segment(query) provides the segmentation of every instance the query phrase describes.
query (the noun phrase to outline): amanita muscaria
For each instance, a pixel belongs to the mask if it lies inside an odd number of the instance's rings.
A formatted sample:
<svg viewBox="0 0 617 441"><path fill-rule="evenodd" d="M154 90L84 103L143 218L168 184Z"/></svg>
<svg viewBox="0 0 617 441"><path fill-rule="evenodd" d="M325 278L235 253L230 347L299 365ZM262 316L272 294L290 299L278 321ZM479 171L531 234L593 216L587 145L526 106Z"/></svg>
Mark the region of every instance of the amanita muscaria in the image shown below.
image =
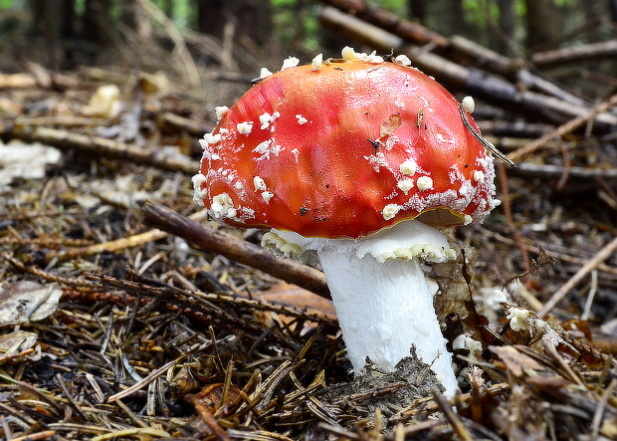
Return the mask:
<svg viewBox="0 0 617 441"><path fill-rule="evenodd" d="M458 386L433 305L433 294L428 287L420 261L443 262L457 257L436 227L457 226L483 220L496 205L493 160L479 140L478 129L469 115L474 103L468 99L463 106L436 81L413 68L405 56L388 61L373 55L358 54L346 47L341 60L324 60L318 55L310 65L295 67L297 60L287 60L280 72L264 76L231 107L217 107L219 121L215 129L201 140L204 151L200 173L194 176L195 198L209 209L211 215L227 224L245 228L270 228L263 241L289 255L316 253L326 275L350 361L357 372L364 366L367 355L380 368L390 370L415 347L419 357L431 366L451 396Z"/></svg>

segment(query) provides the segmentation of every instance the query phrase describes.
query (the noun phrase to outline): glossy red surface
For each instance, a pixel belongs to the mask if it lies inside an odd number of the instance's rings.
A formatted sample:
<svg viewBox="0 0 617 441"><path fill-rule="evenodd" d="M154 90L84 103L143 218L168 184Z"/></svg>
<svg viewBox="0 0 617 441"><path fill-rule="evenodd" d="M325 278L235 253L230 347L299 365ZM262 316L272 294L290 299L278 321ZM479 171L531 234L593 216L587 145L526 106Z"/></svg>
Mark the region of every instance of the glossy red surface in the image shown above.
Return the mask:
<svg viewBox="0 0 617 441"><path fill-rule="evenodd" d="M465 127L461 118L458 101L438 83L415 69L388 62L373 64L362 61L324 63L319 71L312 71L310 65L281 71L258 83L234 104L221 119L212 134L221 136L217 142L202 142L205 151L201 166L204 181L199 188L208 189L202 202L210 209L214 197L226 194L230 197L233 209L223 221L245 227L271 227L282 230L291 230L308 237L362 237L427 211L443 208L457 215L445 223L462 224L465 215L480 221L492 207L494 171L492 161L485 149ZM249 122L253 123L251 133L243 134L238 128ZM276 116L271 122L261 123L260 116L267 114Z"/></svg>

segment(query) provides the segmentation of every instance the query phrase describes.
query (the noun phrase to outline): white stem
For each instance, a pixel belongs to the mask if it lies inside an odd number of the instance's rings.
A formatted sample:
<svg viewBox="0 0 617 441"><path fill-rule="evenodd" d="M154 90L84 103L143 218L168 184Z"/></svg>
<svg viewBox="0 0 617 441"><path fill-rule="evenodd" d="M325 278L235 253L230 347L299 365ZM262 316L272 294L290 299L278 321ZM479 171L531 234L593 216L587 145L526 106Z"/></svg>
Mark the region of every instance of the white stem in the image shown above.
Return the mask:
<svg viewBox="0 0 617 441"><path fill-rule="evenodd" d="M357 373L364 366L367 355L377 366L391 372L400 360L410 355L410 346L415 345L418 357L431 366L446 389L446 396L451 397L458 388L452 365L452 358L446 347L446 341L442 335L433 304L433 295L429 289L420 264L420 259L432 262L443 262L456 258L456 253L449 248L447 240L437 229L417 221L409 220L361 239L341 239L307 238L293 232L273 230L265 235L263 241L265 246L275 247L287 254L317 253L326 275L350 360Z"/></svg>
<svg viewBox="0 0 617 441"><path fill-rule="evenodd" d="M446 341L442 334L433 306L433 295L429 289L418 258L405 261L396 259L380 263L369 253L360 258L350 253L343 253L333 248L324 248L318 251L319 258L325 272L350 361L357 372L363 367L367 356L379 367L391 372L400 360L409 355L412 344L416 346L416 353L421 360L430 365L446 389L446 396L452 396L458 388L452 365L452 358L446 347Z"/></svg>

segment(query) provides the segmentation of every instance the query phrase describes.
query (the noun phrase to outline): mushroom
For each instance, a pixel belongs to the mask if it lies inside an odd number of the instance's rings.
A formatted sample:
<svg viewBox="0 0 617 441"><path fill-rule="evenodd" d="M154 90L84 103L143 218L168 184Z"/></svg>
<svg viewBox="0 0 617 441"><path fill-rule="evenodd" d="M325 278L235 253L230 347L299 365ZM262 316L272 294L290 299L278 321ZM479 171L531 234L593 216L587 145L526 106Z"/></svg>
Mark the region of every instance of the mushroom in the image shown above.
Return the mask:
<svg viewBox="0 0 617 441"><path fill-rule="evenodd" d="M458 388L451 361L433 306L433 295L425 279L422 262L444 262L457 257L438 228L482 221L496 205L493 160L478 138L479 130L469 115L474 105L466 98L464 107L436 81L410 66L407 57L396 57L392 63L374 55L358 54L346 47L341 60L324 60L318 55L310 65L287 68L260 81L224 112L217 111L220 119L215 129L200 141L204 151L200 173L194 176L195 199L207 207L211 215L227 224L245 228L269 228L262 242L290 256L316 254L326 275L349 359L358 373L368 358L378 367L390 371L408 355L413 344L420 359L431 365L450 397Z"/></svg>

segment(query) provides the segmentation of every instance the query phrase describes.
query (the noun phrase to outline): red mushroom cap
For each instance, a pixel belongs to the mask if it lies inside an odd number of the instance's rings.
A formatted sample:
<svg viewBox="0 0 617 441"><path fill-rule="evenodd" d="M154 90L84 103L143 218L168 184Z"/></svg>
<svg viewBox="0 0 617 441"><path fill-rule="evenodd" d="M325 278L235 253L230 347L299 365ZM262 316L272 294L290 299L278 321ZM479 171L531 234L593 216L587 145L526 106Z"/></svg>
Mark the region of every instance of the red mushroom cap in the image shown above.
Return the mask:
<svg viewBox="0 0 617 441"><path fill-rule="evenodd" d="M407 219L416 219L435 225L459 225L483 219L494 206L493 162L486 150L463 123L458 101L437 82L415 69L388 62L375 63L359 60L349 61L335 60L320 66L317 70L309 65L284 70L268 77L253 87L222 115L217 127L201 141L204 151L200 173L194 179L197 199L201 199L214 216L232 225L247 227L265 227L293 231L307 237L363 237Z"/></svg>

